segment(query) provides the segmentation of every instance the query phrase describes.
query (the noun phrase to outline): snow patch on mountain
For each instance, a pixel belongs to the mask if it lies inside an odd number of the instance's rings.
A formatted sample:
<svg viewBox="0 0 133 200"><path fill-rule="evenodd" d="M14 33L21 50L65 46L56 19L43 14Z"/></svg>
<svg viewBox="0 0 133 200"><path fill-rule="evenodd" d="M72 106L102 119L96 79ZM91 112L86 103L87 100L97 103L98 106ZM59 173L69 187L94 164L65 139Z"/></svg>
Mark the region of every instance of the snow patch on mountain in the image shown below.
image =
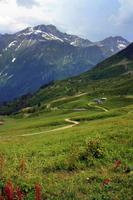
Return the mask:
<svg viewBox="0 0 133 200"><path fill-rule="evenodd" d="M112 47L111 50L113 53L115 51Z"/></svg>
<svg viewBox="0 0 133 200"><path fill-rule="evenodd" d="M74 41L70 43L72 46L78 46L76 41Z"/></svg>
<svg viewBox="0 0 133 200"><path fill-rule="evenodd" d="M34 35L32 36L36 35L37 36L38 35L42 37L43 39L48 40L58 40L62 42L64 42L64 40L51 33L48 33L44 31L40 30L34 30L33 28L29 28L28 31L27 33L27 31L19 34L18 37L25 36L30 36Z"/></svg>
<svg viewBox="0 0 133 200"><path fill-rule="evenodd" d="M117 40L117 43L127 44L127 42L123 40Z"/></svg>
<svg viewBox="0 0 133 200"><path fill-rule="evenodd" d="M23 40L17 47L15 50L16 51L20 48L23 42Z"/></svg>
<svg viewBox="0 0 133 200"><path fill-rule="evenodd" d="M14 75L12 73L11 75L7 77L7 80L11 79Z"/></svg>
<svg viewBox="0 0 133 200"><path fill-rule="evenodd" d="M121 50L125 48L126 48L127 45L125 44L121 44L123 43L119 44L118 45L117 47Z"/></svg>
<svg viewBox="0 0 133 200"><path fill-rule="evenodd" d="M46 39L47 40L58 40L62 42L65 42L63 40L56 36L50 33L49 34L45 32L43 32L42 37Z"/></svg>
<svg viewBox="0 0 133 200"><path fill-rule="evenodd" d="M13 58L12 61L12 63L14 63L16 59L17 58Z"/></svg>
<svg viewBox="0 0 133 200"><path fill-rule="evenodd" d="M8 45L8 49L9 48L13 46L18 42L16 40L12 42Z"/></svg>

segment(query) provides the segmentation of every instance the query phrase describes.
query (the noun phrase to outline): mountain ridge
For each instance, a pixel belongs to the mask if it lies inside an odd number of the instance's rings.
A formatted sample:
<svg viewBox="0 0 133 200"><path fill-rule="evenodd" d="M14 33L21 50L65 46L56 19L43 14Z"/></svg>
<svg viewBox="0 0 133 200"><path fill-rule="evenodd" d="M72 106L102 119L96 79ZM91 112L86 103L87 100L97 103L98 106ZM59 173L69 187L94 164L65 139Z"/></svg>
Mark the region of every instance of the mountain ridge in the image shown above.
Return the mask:
<svg viewBox="0 0 133 200"><path fill-rule="evenodd" d="M51 82L51 84L46 86L41 87L38 91L33 94L28 94L8 104L5 104L5 106L1 107L1 114L5 113L9 114L15 112L16 112L22 108L29 107L34 107L38 109L46 109L44 105L53 100L68 97L74 96L78 94L86 93L90 95L91 97L95 96L110 95L122 96L127 95L132 95L133 93L132 82L133 84L133 42L127 48L113 56L100 63L95 67L89 71L84 73L79 76L60 81ZM38 105L43 105L40 108L36 107ZM126 63L126 68L124 67Z"/></svg>
<svg viewBox="0 0 133 200"><path fill-rule="evenodd" d="M85 40L77 36L71 35L64 33L60 32L55 26L51 25L39 25L34 27L30 27L11 35L6 34L0 36L0 93L2 94L0 97L0 102L4 101L8 101L26 94L29 93L34 92L39 89L43 85L48 84L53 81L67 78L71 77L76 76L90 69L98 63L115 53L109 50L111 49L106 50L107 47L99 47L97 44L85 39ZM117 47L118 45L118 37L115 40ZM116 47L115 52L119 51ZM128 40L126 44L128 46Z"/></svg>

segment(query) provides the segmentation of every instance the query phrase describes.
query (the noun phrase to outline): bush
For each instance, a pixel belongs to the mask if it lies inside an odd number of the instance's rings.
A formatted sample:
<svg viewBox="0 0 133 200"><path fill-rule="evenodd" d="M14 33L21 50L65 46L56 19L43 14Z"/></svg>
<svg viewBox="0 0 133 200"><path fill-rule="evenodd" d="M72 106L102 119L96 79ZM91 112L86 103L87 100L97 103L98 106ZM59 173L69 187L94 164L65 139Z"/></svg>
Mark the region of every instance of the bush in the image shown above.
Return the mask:
<svg viewBox="0 0 133 200"><path fill-rule="evenodd" d="M81 153L80 155L80 159L81 161L85 161L87 165L92 166L90 165L94 165L94 164L97 158L98 159L103 158L104 156L104 149L99 139L97 139L93 140L95 139L88 141L85 148Z"/></svg>
<svg viewBox="0 0 133 200"><path fill-rule="evenodd" d="M97 140L90 140L87 144L86 150L87 156L92 156L94 158L102 158L104 155L104 150L100 141L101 140L95 139Z"/></svg>
<svg viewBox="0 0 133 200"><path fill-rule="evenodd" d="M96 140L92 140L88 141L85 147L81 148L76 147L72 147L72 149L68 157L66 162L67 164L67 169L71 171L74 170L81 168L83 168L83 165L91 166L95 163L97 159L99 159L103 158L105 153L104 152L104 148L103 148L101 143L99 139L94 139Z"/></svg>

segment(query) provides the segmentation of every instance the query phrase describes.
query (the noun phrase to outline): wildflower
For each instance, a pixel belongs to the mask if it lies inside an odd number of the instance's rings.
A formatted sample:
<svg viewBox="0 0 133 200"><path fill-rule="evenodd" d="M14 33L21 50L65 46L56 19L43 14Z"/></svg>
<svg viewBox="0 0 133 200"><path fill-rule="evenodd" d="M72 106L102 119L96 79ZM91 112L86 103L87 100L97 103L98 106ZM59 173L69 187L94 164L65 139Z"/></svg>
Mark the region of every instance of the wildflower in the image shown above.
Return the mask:
<svg viewBox="0 0 133 200"><path fill-rule="evenodd" d="M110 179L104 179L103 184L104 185L108 185L110 183Z"/></svg>
<svg viewBox="0 0 133 200"><path fill-rule="evenodd" d="M35 187L35 200L41 200L41 185L40 184L36 184Z"/></svg>
<svg viewBox="0 0 133 200"><path fill-rule="evenodd" d="M114 169L118 169L120 167L121 163L121 161L120 160L116 160L115 163Z"/></svg>
<svg viewBox="0 0 133 200"><path fill-rule="evenodd" d="M16 189L16 192L18 200L23 200L23 194L18 186Z"/></svg>
<svg viewBox="0 0 133 200"><path fill-rule="evenodd" d="M13 185L10 181L8 182L7 182L4 189L6 197L7 197L7 200L13 200L14 198L14 189Z"/></svg>
<svg viewBox="0 0 133 200"><path fill-rule="evenodd" d="M2 196L0 196L0 200L4 200Z"/></svg>
<svg viewBox="0 0 133 200"><path fill-rule="evenodd" d="M101 187L102 189L104 186L108 186L110 183L110 179L106 178L108 179L104 179L102 184Z"/></svg>

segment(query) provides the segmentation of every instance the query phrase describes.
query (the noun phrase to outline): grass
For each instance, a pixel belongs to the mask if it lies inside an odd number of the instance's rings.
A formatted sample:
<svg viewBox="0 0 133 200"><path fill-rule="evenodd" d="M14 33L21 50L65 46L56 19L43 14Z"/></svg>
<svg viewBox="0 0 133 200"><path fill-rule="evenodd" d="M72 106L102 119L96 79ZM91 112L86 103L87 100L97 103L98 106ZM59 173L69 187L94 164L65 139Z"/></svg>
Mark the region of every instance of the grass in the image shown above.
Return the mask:
<svg viewBox="0 0 133 200"><path fill-rule="evenodd" d="M51 107L57 107L57 110L46 109L42 109L35 113L26 115L22 112L15 116L9 117L4 117L5 123L0 129L0 174L1 180L0 186L8 180L12 180L13 184L20 187L27 195L26 199L33 199L34 187L34 183L40 183L43 191L43 199L66 200L68 199L73 200L104 200L131 200L133 196L132 187L133 189L133 141L132 131L133 129L133 101L132 96L106 96L108 100L99 106L109 109L108 113L96 108L94 103L92 104L94 97L85 94L84 96L71 98L66 100L62 100L52 103L51 101ZM65 120L67 118L80 121L80 124L69 129L51 132L46 132L46 131L69 125ZM20 135L30 133L39 132L44 130L44 133L36 136L20 137ZM115 160L121 160L121 165L115 170ZM24 161L24 168L21 172L21 162ZM85 110L79 111L74 110L78 108L85 108ZM108 180L108 184L103 183L106 179ZM92 103L91 107L87 106L88 103ZM128 172L127 168L131 169Z"/></svg>

